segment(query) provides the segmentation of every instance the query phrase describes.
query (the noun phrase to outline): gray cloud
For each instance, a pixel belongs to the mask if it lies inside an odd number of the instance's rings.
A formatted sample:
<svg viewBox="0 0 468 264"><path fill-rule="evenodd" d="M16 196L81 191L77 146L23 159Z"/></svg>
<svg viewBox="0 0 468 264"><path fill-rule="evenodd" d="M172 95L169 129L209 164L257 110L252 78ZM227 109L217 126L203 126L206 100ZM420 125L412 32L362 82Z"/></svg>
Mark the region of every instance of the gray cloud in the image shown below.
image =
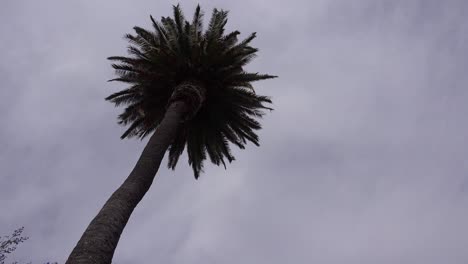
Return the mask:
<svg viewBox="0 0 468 264"><path fill-rule="evenodd" d="M200 180L195 182L186 163L181 162L175 172L163 169L152 188L133 215L123 235L114 260L118 263L434 263L467 263L468 184L466 104L468 98L466 70L468 27L464 17L468 6L462 1L441 2L437 1L294 1L289 4L257 0L242 4L225 1L208 1L202 5L208 16L214 6L230 10L229 29L240 29L244 36L256 30L259 34L255 44L262 50L250 70L281 75L279 79L257 83L258 92L273 96L275 110L264 118L260 149L252 146L243 151L235 151L237 159L227 170L208 165ZM0 33L9 39L1 43L0 82L1 106L0 151L2 215L0 219L1 235L23 224L31 239L18 249L13 258L23 261L64 261L84 229L111 193L123 180L134 164L145 142L118 140L123 129L115 124L117 112L102 98L121 87L104 82L113 76L105 57L124 53L126 44L122 38L134 25L149 26L149 13L157 17L170 14L170 5L147 1L64 2L48 1L7 1L0 11ZM196 1L183 1L182 5L188 14L196 6Z"/></svg>

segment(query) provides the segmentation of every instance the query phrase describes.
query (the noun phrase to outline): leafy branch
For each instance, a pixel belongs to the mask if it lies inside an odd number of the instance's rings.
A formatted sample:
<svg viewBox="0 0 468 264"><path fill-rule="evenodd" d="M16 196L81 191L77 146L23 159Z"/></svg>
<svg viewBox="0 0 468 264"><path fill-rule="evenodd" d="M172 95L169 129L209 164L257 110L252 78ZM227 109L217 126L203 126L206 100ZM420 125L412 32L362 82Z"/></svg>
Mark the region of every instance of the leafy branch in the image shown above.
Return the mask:
<svg viewBox="0 0 468 264"><path fill-rule="evenodd" d="M5 264L5 260L7 256L7 254L9 254L16 250L17 245L29 239L29 237L22 236L22 233L24 229L24 227L22 227L15 230L14 231L12 235L0 237L0 264ZM46 264L59 264L56 262L46 262L48 263L43 263ZM10 264L19 264L17 263L19 262L15 261ZM32 264L32 262L30 262L26 264Z"/></svg>
<svg viewBox="0 0 468 264"><path fill-rule="evenodd" d="M0 264L5 264L6 255L13 252L15 250L16 250L17 245L29 239L29 237L25 237L21 235L24 229L24 227L22 227L15 230L14 231L12 235L0 237ZM17 262L15 262L11 264L17 264Z"/></svg>

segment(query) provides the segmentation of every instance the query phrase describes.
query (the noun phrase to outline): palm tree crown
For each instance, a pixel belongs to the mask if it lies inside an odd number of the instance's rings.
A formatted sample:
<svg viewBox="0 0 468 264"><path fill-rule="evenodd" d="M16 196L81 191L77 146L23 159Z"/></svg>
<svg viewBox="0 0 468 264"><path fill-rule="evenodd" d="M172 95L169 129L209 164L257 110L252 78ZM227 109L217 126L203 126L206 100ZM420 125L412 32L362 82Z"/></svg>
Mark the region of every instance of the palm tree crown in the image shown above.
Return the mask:
<svg viewBox="0 0 468 264"><path fill-rule="evenodd" d="M128 83L129 87L106 98L117 106L128 105L119 117L119 123L129 127L120 138L136 137L143 138L155 130L165 114L168 104L182 96L189 109L183 123L169 148L169 167L174 169L186 145L190 164L197 179L203 168L203 162L208 156L215 165L225 164L225 158L230 162L235 159L230 152L229 141L243 149L248 140L258 146L258 135L254 132L262 127L256 119L264 115L263 109L271 109L264 104L272 102L269 98L255 93L250 82L277 77L272 75L244 72L243 67L254 58L258 49L252 47L248 44L255 38L255 32L241 42L237 40L238 30L225 35L224 28L227 22L227 11L214 9L207 29L203 30L203 13L198 5L191 22L186 21L179 5L173 7L173 17L162 17L160 21L156 21L151 17L154 30L147 30L140 27L134 27L135 35L128 34L124 37L132 44L128 47L129 57L115 56L108 59L118 62L112 65L116 70L117 78L110 80ZM199 88L199 93L174 94L176 87L183 83L190 83Z"/></svg>

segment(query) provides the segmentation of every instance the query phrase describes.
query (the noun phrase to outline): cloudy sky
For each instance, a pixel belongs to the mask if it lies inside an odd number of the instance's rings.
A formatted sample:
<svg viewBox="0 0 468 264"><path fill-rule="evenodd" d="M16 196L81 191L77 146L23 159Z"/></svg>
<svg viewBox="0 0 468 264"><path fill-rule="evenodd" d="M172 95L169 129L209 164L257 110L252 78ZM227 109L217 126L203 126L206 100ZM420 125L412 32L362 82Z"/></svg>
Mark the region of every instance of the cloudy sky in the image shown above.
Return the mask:
<svg viewBox="0 0 468 264"><path fill-rule="evenodd" d="M163 167L153 186L133 214L122 236L113 263L268 263L451 264L468 263L468 125L467 121L468 107L468 26L466 1L413 0L357 0L273 1L259 0L241 2L217 0L200 2L208 16L214 7L230 10L229 30L239 29L246 36L255 30L259 34L253 45L260 48L259 56L248 70L280 75L278 79L257 83L257 92L273 97L275 111L264 118L260 149L251 145L244 151L235 151L237 159L227 169L208 165L200 180L195 181L185 158L174 172ZM20 246L10 260L39 263L50 261L64 262L86 227L112 192L120 185L132 168L146 141L118 139L124 129L116 124L118 110L102 98L124 86L106 81L114 76L106 57L124 54L127 44L121 37L135 25L150 27L149 14L157 17L170 15L172 3L148 0L130 1L2 0L0 11L0 121L0 235L5 235L21 225L31 239ZM190 17L197 1L181 1L182 7Z"/></svg>

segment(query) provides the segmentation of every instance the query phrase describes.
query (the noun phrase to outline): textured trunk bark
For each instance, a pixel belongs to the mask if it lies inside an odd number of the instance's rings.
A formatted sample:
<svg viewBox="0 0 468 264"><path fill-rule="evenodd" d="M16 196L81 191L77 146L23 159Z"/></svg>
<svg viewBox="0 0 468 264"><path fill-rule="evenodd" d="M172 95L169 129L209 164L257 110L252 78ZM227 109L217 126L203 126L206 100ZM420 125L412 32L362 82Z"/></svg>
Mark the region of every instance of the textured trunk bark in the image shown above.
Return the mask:
<svg viewBox="0 0 468 264"><path fill-rule="evenodd" d="M133 210L141 200L150 187L166 151L168 147L173 140L180 123L187 111L187 104L179 100L171 103L163 119L145 147L140 157L131 173L121 186L115 191L97 215L92 221L84 233L69 257L66 264L108 264L112 262L113 255L121 234L123 231Z"/></svg>

